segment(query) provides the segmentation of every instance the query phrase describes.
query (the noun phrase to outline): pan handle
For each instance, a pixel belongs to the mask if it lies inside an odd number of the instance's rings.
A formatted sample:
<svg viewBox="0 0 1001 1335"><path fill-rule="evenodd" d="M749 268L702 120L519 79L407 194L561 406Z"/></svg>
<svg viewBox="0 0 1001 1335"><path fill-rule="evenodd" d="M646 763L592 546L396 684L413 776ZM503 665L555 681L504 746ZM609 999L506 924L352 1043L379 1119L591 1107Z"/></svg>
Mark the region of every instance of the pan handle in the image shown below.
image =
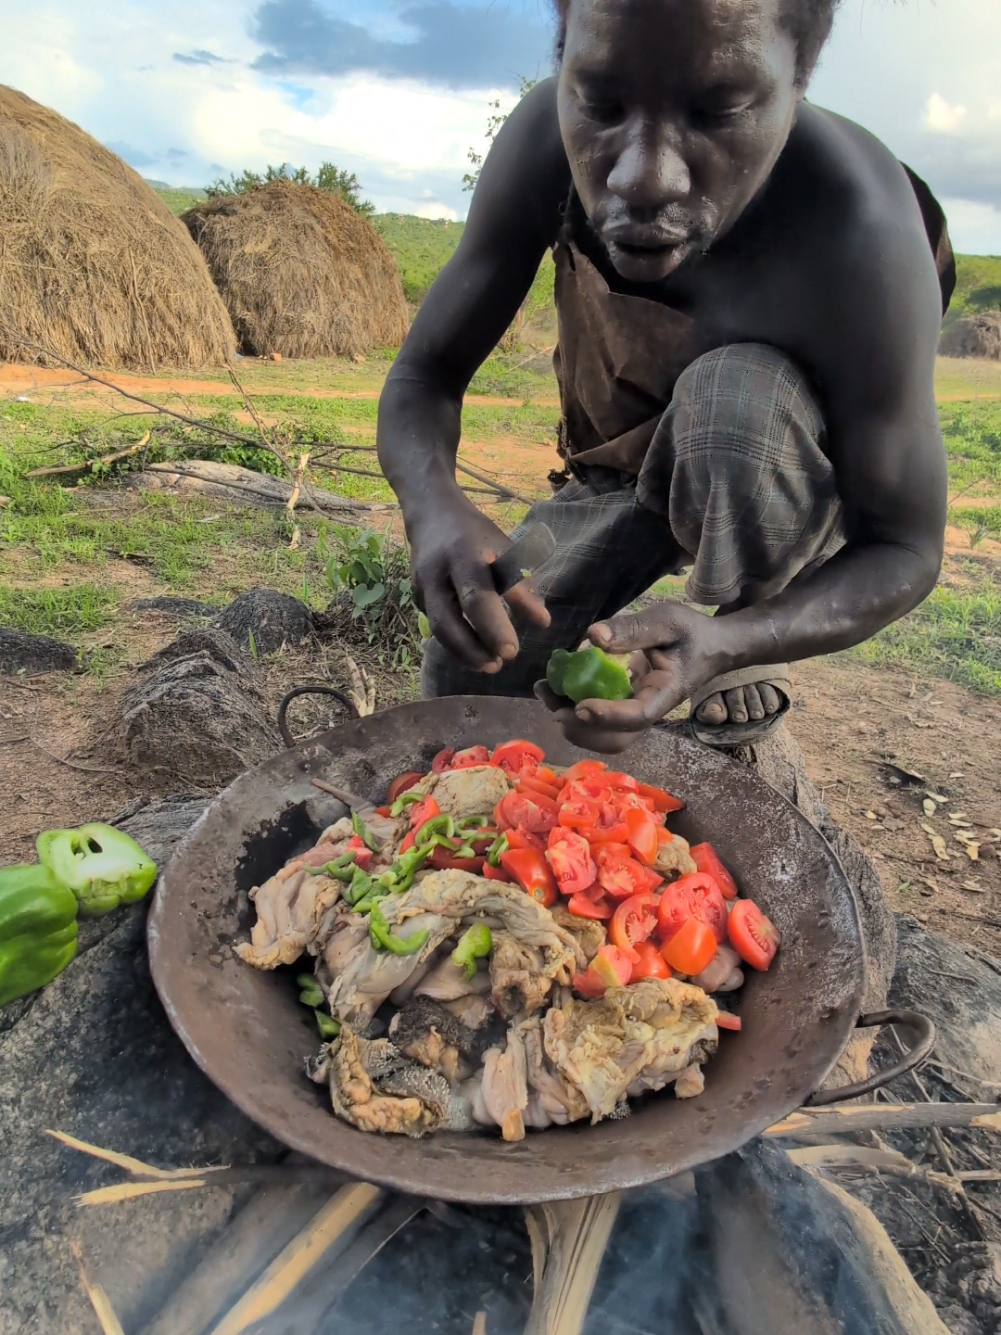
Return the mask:
<svg viewBox="0 0 1001 1335"><path fill-rule="evenodd" d="M347 695L332 687L321 684L305 684L291 689L282 699L279 705L277 715L277 725L286 749L296 746L296 740L288 727L287 714L289 706L294 699L307 694L321 694L333 697L347 709L352 717L360 717L357 707Z"/></svg>
<svg viewBox="0 0 1001 1335"><path fill-rule="evenodd" d="M899 1061L865 1080L831 1089L816 1092L805 1101L804 1107L820 1107L853 1099L882 1087L901 1075L915 1068L930 1055L936 1040L935 1026L929 1018L915 1011L890 1009L861 1015L856 1022L856 1029L887 1025L898 1025L912 1030L915 1042Z"/></svg>

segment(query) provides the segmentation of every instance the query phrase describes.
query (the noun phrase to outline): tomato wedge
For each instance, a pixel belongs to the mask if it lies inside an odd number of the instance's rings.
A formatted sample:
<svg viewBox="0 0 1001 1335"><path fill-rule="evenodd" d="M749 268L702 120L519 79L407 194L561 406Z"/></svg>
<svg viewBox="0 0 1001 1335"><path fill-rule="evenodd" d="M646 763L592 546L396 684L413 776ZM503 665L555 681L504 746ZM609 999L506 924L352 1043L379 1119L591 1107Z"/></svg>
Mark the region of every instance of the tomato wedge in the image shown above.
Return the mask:
<svg viewBox="0 0 1001 1335"><path fill-rule="evenodd" d="M587 969L573 977L573 987L582 996L589 999L599 999L609 987L620 987L628 985L635 962L635 952L623 950L611 945L601 947Z"/></svg>
<svg viewBox="0 0 1001 1335"><path fill-rule="evenodd" d="M614 913L610 930L610 936L613 943L623 949L634 948L638 942L646 941L653 933L657 926L657 909L660 897L648 892L634 895L620 903Z"/></svg>
<svg viewBox="0 0 1001 1335"><path fill-rule="evenodd" d="M738 897L738 888L734 879L719 858L711 844L704 842L690 847L690 854L699 871L709 874L715 879L725 900L732 901Z"/></svg>
<svg viewBox="0 0 1001 1335"><path fill-rule="evenodd" d="M528 894L546 907L551 907L557 900L557 885L544 855L533 849L509 850L501 854L500 862L502 866Z"/></svg>
<svg viewBox="0 0 1001 1335"><path fill-rule="evenodd" d="M656 861L659 844L657 832L658 826L649 812L639 808L626 809L624 822L627 832L627 841L640 861L649 865Z"/></svg>
<svg viewBox="0 0 1001 1335"><path fill-rule="evenodd" d="M669 814L676 811L681 810L685 807L685 803L668 792L664 789L654 786L640 783L638 787L639 795L652 803L655 811L664 814Z"/></svg>
<svg viewBox="0 0 1001 1335"><path fill-rule="evenodd" d="M447 870L452 869L481 874L485 864L485 858L481 856L470 858L462 858L453 856L448 850L439 845L434 848L428 861L428 865L435 870Z"/></svg>
<svg viewBox="0 0 1001 1335"><path fill-rule="evenodd" d="M603 895L593 899L588 892L580 892L570 897L567 906L572 914L579 917L602 921L606 921L612 918L614 910L612 903Z"/></svg>
<svg viewBox="0 0 1001 1335"><path fill-rule="evenodd" d="M753 901L748 899L739 899L731 910L728 923L730 943L744 961L756 970L767 971L781 943L781 932Z"/></svg>
<svg viewBox="0 0 1001 1335"><path fill-rule="evenodd" d="M427 796L421 801L413 804L410 808L409 820L411 830L416 831L428 821L442 814L439 805L433 796Z"/></svg>
<svg viewBox="0 0 1001 1335"><path fill-rule="evenodd" d="M558 811L555 801L538 793L531 794L515 792L509 792L498 804L495 811L498 826L503 829L515 827L537 833L547 833L558 824Z"/></svg>
<svg viewBox="0 0 1001 1335"><path fill-rule="evenodd" d="M480 873L485 879L508 883L513 883L513 878L501 867L494 867L489 862L485 862Z"/></svg>
<svg viewBox="0 0 1001 1335"><path fill-rule="evenodd" d="M652 941L646 940L636 944L633 948L639 960L633 966L630 982L634 983L647 978L661 978L666 979L672 977L672 969L663 958L660 952Z"/></svg>
<svg viewBox="0 0 1001 1335"><path fill-rule="evenodd" d="M452 758L455 753L455 748L444 748L437 753L433 758L431 768L433 773L443 773L449 768Z"/></svg>
<svg viewBox="0 0 1001 1335"><path fill-rule="evenodd" d="M716 1025L718 1029L739 1032L742 1030L742 1021L740 1017L730 1012L720 1010L716 1019Z"/></svg>
<svg viewBox="0 0 1001 1335"><path fill-rule="evenodd" d="M590 887L596 880L597 872L588 844L578 833L557 826L549 834L546 857L555 876L560 890L565 895L573 895Z"/></svg>
<svg viewBox="0 0 1001 1335"><path fill-rule="evenodd" d="M454 752L447 769L454 771L472 767L487 766L491 764L491 754L485 746L479 745Z"/></svg>
<svg viewBox="0 0 1001 1335"><path fill-rule="evenodd" d="M391 805L401 793L409 790L425 776L419 772L411 771L400 773L390 784L387 793L387 805Z"/></svg>
<svg viewBox="0 0 1001 1335"><path fill-rule="evenodd" d="M698 918L690 917L662 948L662 955L669 966L677 972L693 977L707 967L716 953L717 942L713 931Z"/></svg>
<svg viewBox="0 0 1001 1335"><path fill-rule="evenodd" d="M533 793L538 793L554 801L558 798L560 791L559 787L539 780L537 776L530 776L524 773L519 776L517 784L517 791L527 793L530 797Z"/></svg>
<svg viewBox="0 0 1001 1335"><path fill-rule="evenodd" d="M546 841L543 836L520 828L513 828L506 831L509 849L532 849L544 854L546 850Z"/></svg>
<svg viewBox="0 0 1001 1335"><path fill-rule="evenodd" d="M659 926L662 941L668 941L693 917L711 928L718 945L727 939L727 907L716 881L705 873L698 872L683 876L666 887L660 901Z"/></svg>
<svg viewBox="0 0 1001 1335"><path fill-rule="evenodd" d="M596 846L607 843L619 846L627 846L629 832L626 824L622 822L605 828L595 827L586 827L579 830L581 834L591 845ZM633 850L629 847L628 851L631 856Z"/></svg>
<svg viewBox="0 0 1001 1335"><path fill-rule="evenodd" d="M594 849L599 883L610 896L619 900L653 890L662 883L663 878L651 869L644 866L631 856L628 846L599 844ZM625 852L618 852L621 847Z"/></svg>
<svg viewBox="0 0 1001 1335"><path fill-rule="evenodd" d="M606 785L614 789L635 792L639 792L640 784L633 776L623 772L616 772L608 770L601 776Z"/></svg>
<svg viewBox="0 0 1001 1335"><path fill-rule="evenodd" d="M526 766L526 762L530 762L529 767L532 773L545 758L544 750L533 743L523 739L513 739L496 747L489 759L491 763L513 776L519 775Z"/></svg>
<svg viewBox="0 0 1001 1335"><path fill-rule="evenodd" d="M606 763L594 760L587 759L577 762L564 771L563 777L565 781L572 782L578 779L602 775L608 768Z"/></svg>

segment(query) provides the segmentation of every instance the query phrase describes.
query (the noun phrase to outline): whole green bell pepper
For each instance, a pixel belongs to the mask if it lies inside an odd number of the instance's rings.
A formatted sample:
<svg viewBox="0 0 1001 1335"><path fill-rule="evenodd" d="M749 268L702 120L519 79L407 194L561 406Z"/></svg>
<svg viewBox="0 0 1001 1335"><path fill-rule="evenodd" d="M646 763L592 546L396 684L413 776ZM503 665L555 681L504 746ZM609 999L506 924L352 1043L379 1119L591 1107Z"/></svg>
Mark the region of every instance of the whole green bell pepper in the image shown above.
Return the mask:
<svg viewBox="0 0 1001 1335"><path fill-rule="evenodd" d="M22 864L0 868L0 1007L48 984L70 963L77 951L77 902L72 890L60 884L48 868L37 864Z"/></svg>
<svg viewBox="0 0 1001 1335"><path fill-rule="evenodd" d="M588 699L624 700L631 697L633 693L628 670L628 655L610 655L596 645L590 645L583 649L575 651L556 649L548 662L546 677L549 687L558 695L567 697L575 703Z"/></svg>
<svg viewBox="0 0 1001 1335"><path fill-rule="evenodd" d="M78 902L80 912L89 915L102 915L118 907L142 899L156 880L157 867L136 842L123 832L105 824L91 823L76 829L46 831L38 836L36 846L40 862L51 870L56 879L72 891Z"/></svg>

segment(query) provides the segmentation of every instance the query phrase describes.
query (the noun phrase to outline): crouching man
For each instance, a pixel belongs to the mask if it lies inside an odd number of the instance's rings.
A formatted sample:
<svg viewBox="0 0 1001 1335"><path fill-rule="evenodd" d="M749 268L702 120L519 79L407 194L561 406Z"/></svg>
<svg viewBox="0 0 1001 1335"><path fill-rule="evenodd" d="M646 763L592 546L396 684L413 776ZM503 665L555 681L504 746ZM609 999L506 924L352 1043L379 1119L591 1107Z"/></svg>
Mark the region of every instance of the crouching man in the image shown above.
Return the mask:
<svg viewBox="0 0 1001 1335"><path fill-rule="evenodd" d="M402 504L417 587L434 633L422 669L423 694L531 694L554 647L575 647L585 635L611 652L644 651L644 674L628 702L586 701L560 715L569 735L584 746L615 751L687 698L696 735L719 746L749 740L775 723L790 702L786 663L856 645L916 606L934 587L941 559L946 503L945 459L934 402L933 367L940 322L956 276L944 218L928 188L862 128L803 100L838 0L559 0L559 73L530 92L509 118L485 162L461 244L426 299L383 390L379 422L379 459ZM558 543L553 558L501 600L488 567L510 541L458 488L454 471L465 388L512 320L547 248L555 254L564 485L528 515L549 523ZM677 601L663 601L634 616L620 612L661 577L691 567L686 590L692 602L718 609L713 618Z"/></svg>

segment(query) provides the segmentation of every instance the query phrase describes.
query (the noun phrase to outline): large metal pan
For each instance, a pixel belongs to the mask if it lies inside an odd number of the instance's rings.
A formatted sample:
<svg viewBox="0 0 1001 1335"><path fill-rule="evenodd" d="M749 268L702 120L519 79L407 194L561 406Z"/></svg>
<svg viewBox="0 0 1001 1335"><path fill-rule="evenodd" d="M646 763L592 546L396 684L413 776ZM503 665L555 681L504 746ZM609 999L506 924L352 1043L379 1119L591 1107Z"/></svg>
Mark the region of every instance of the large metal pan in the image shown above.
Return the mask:
<svg viewBox="0 0 1001 1335"><path fill-rule="evenodd" d="M626 1120L550 1129L512 1145L489 1133L437 1134L423 1141L361 1133L333 1117L324 1091L306 1080L302 1064L318 1043L289 978L258 971L237 960L230 946L247 935L254 916L247 892L314 841L322 826L342 812L310 782L314 776L379 801L396 772L427 768L436 750L525 736L541 744L555 763L570 763L584 754L566 743L549 713L534 701L478 697L455 697L407 705L337 727L244 774L208 808L162 876L148 926L152 975L171 1021L198 1065L246 1114L287 1145L357 1177L420 1195L470 1202L523 1203L596 1194L664 1178L728 1153L808 1100L828 1075L858 1022L865 975L864 947L853 893L831 848L801 814L752 771L670 729L654 729L628 753L628 768L641 779L666 786L689 803L671 825L691 841L710 838L727 864L783 931L783 947L770 973L750 977L737 1003L746 1027L740 1036L723 1035L718 1055L707 1065L705 1094L682 1102L667 1093L650 1097Z"/></svg>

